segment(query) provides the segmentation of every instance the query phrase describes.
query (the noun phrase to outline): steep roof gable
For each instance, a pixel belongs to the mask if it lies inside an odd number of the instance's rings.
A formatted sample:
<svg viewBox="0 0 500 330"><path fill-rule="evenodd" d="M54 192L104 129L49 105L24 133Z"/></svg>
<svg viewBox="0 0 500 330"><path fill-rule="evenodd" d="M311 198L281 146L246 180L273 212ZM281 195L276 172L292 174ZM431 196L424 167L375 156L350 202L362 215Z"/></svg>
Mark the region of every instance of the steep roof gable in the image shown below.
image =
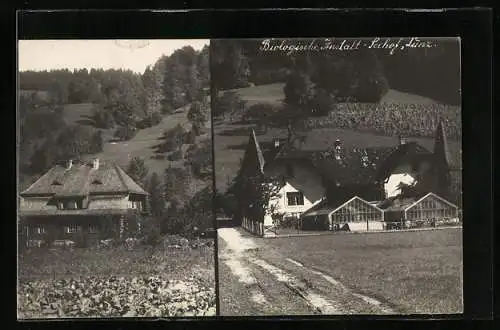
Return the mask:
<svg viewBox="0 0 500 330"><path fill-rule="evenodd" d="M119 166L112 164L101 164L96 170L89 164L82 163L73 165L70 169L60 165L55 165L27 189L20 194L21 196L38 195L50 195L58 197L83 196L90 194L127 193L132 193L146 195L147 193L124 172ZM100 185L95 183L100 181Z"/></svg>
<svg viewBox="0 0 500 330"><path fill-rule="evenodd" d="M341 185L360 184L369 184L375 180L377 171L380 165L385 159L388 154L395 149L391 147L361 148L350 148L342 149L340 158L338 158L335 150L318 151L310 150L302 150L292 146L283 146L275 156L272 162L268 162L267 166L282 162L287 162L304 161L310 163L322 177L333 183L337 183Z"/></svg>
<svg viewBox="0 0 500 330"><path fill-rule="evenodd" d="M265 162L264 156L254 130L252 130L249 136L249 141L244 155L243 162L243 167L245 171L252 170L256 170L261 173L263 173ZM252 169L248 168L252 166Z"/></svg>
<svg viewBox="0 0 500 330"><path fill-rule="evenodd" d="M407 143L400 145L391 152L385 160L381 165L377 172L376 179L379 181L384 179L388 177L391 172L399 165L406 162L411 162L420 160L424 159L428 159L432 158L433 154L425 148L419 144L415 142L407 142Z"/></svg>
<svg viewBox="0 0 500 330"><path fill-rule="evenodd" d="M438 125L436 132L434 148L434 154L437 160L441 161L447 168L452 164L448 146L447 136L445 131L443 121L441 120Z"/></svg>

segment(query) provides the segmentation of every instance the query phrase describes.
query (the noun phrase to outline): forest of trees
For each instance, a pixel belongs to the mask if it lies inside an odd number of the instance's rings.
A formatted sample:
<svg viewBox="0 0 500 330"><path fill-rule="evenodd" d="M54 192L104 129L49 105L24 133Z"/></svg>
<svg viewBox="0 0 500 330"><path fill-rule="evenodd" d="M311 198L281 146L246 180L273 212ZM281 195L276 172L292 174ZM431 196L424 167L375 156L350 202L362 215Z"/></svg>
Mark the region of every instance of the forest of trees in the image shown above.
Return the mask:
<svg viewBox="0 0 500 330"><path fill-rule="evenodd" d="M201 235L211 228L213 228L212 193L211 177L212 173L211 142L207 141L200 147L194 147L192 152L188 153L184 160L184 166L168 166L163 173L153 173L149 176L149 171L142 158L133 158L125 171L148 192L147 218L145 223L159 229L151 233L151 235L168 234L180 234L187 237ZM197 179L205 180L205 185L193 193L189 188L192 181Z"/></svg>
<svg viewBox="0 0 500 330"><path fill-rule="evenodd" d="M305 52L297 52L290 55L283 52L259 52L260 40L247 39L245 40L216 40L211 42L211 53L213 88L223 90L246 87L250 84L260 85L287 81L290 71L298 71L308 76L315 84L320 85L324 95L332 94L339 99L349 99L359 102L376 101L388 87L401 91L426 96L441 102L455 105L460 104L460 44L454 40L442 40L438 47L427 49L412 49L402 52L397 52L392 55L385 51L374 51L366 49L353 52L334 52L330 54Z"/></svg>
<svg viewBox="0 0 500 330"><path fill-rule="evenodd" d="M55 162L69 158L78 158L83 155L102 152L103 139L102 130L113 129L117 138L124 140L132 138L137 130L159 124L163 115L194 102L189 117L198 136L203 120L207 119L206 90L210 85L209 50L208 46L199 51L187 46L175 51L170 55L161 57L141 74L126 70L81 69L72 71L67 69L46 71L30 71L20 72L19 79L21 89L19 107L20 137L19 160L21 181L26 177L39 175L52 166ZM92 111L89 121L92 125L68 125L63 118L63 109L67 104L91 103Z"/></svg>
<svg viewBox="0 0 500 330"><path fill-rule="evenodd" d="M264 52L259 50L260 40L214 40L211 45L212 77L212 86L214 98L212 113L214 117L229 116L231 122L239 112L245 122L254 122L265 133L270 126L287 129L289 138L294 131L316 127L328 127L369 131L384 135L408 135L422 137L433 137L439 119L446 121L447 134L453 139L460 139L461 133L460 98L460 66L459 43L452 39L443 41L435 48L409 50L392 54L386 51L376 51L366 48L348 52L297 52L290 54L278 51ZM261 84L279 83L284 83L282 102L267 102L253 103L247 108L245 101L238 92L231 89ZM385 104L378 106L379 101L390 89L431 98L439 103L430 105L408 104Z"/></svg>

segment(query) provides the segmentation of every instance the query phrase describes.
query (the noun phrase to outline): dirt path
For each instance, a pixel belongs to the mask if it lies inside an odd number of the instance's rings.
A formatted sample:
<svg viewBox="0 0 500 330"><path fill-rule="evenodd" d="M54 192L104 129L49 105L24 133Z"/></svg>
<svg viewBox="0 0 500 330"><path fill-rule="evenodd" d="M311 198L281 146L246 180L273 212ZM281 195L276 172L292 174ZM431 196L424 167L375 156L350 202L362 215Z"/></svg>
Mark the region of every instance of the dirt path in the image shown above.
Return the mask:
<svg viewBox="0 0 500 330"><path fill-rule="evenodd" d="M321 314L325 315L344 314L390 314L395 313L390 307L378 300L353 291L331 276L315 269L313 265L306 265L293 259L293 250L286 256L267 248L261 239L250 237L240 229L230 228L218 229L219 241L219 285L220 309L221 315L304 315Z"/></svg>

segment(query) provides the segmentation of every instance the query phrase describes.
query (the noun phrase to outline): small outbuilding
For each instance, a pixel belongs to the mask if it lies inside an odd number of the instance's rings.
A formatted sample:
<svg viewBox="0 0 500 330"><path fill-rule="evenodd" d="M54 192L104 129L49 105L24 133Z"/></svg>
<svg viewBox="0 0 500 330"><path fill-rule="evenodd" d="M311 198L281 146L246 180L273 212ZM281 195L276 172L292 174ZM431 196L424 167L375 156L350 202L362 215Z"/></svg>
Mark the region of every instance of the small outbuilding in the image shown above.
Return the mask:
<svg viewBox="0 0 500 330"><path fill-rule="evenodd" d="M389 199L380 203L379 207L384 210L386 225L387 229L403 227L417 227L427 225L436 225L442 222L458 222L458 216L459 210L458 206L431 192L421 196L402 198L401 197Z"/></svg>
<svg viewBox="0 0 500 330"><path fill-rule="evenodd" d="M330 204L325 200L321 202L303 214L301 218L302 229L331 230L366 231L377 230L383 230L384 216L384 212L377 206L357 196L356 196L342 203Z"/></svg>

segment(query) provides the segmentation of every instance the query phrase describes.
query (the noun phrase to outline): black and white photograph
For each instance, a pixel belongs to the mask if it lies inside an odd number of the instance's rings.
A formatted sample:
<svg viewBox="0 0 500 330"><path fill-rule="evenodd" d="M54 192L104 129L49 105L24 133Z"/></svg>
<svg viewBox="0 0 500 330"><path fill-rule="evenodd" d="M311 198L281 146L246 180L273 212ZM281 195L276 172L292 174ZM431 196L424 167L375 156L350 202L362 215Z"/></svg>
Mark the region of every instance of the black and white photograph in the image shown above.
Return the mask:
<svg viewBox="0 0 500 330"><path fill-rule="evenodd" d="M221 316L310 315L454 314L463 312L462 197L461 55L459 38L372 37L366 38L262 39L213 39L210 48L212 105L218 251L219 312Z"/></svg>
<svg viewBox="0 0 500 330"><path fill-rule="evenodd" d="M215 266L216 260L213 203L212 141L211 134L209 40L193 39L111 40L25 40L18 40L17 164L18 182L18 256L17 315L20 320L55 318L184 317L216 316Z"/></svg>

